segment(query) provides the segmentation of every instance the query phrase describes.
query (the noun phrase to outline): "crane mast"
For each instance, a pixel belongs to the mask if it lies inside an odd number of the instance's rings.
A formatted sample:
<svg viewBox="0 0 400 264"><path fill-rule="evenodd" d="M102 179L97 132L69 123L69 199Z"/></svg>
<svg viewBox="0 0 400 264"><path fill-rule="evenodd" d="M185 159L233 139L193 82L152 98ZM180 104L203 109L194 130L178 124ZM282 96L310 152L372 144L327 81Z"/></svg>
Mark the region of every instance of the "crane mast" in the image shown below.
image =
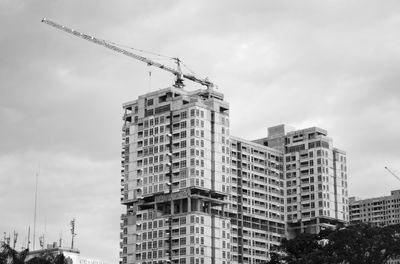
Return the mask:
<svg viewBox="0 0 400 264"><path fill-rule="evenodd" d="M146 63L147 65L156 67L174 74L176 78L174 86L181 88L184 86L183 82L183 78L187 79L205 86L208 88L214 87L214 84L207 79L202 79L190 74L182 74L180 67L180 62L179 58L173 58L177 64L177 70L162 64L126 50L115 45L105 40L99 39L77 31L52 21L46 18L42 18L42 22L55 28L83 39L104 47L138 60Z"/></svg>
<svg viewBox="0 0 400 264"><path fill-rule="evenodd" d="M385 165L385 169L391 174L395 177L400 181L400 177L398 176L391 170L387 167Z"/></svg>

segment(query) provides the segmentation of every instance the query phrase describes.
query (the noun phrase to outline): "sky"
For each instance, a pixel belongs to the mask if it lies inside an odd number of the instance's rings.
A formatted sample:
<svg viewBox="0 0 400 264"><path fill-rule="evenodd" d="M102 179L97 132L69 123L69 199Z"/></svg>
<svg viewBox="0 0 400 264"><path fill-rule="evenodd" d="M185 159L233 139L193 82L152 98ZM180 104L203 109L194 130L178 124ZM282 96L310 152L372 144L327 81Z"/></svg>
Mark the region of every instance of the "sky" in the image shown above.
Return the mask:
<svg viewBox="0 0 400 264"><path fill-rule="evenodd" d="M193 71L201 78L207 77L216 84L230 104L231 134L246 139L255 139L267 136L267 127L286 123L299 129L314 126L326 129L335 146L347 152L349 195L364 198L387 195L394 189L400 189L400 181L384 170L385 165L400 175L400 2L395 0L379 1L362 0L262 1L123 0L119 1L1 0L0 5L0 198L0 241L4 233L18 232L17 249L26 244L29 225L33 235L35 187L35 175L39 174L38 183L36 238L43 234L47 243L60 240L66 246L71 244L69 222L76 218L76 245L82 255L114 263L118 262L120 213L124 211L120 203L120 180L122 104L150 91L170 86L174 82L171 74L60 31L41 22L42 16L84 33L129 47L153 52L167 57L146 53L148 57L174 67L169 57L179 57L186 66L183 71ZM192 90L202 87L188 81L185 89Z"/></svg>

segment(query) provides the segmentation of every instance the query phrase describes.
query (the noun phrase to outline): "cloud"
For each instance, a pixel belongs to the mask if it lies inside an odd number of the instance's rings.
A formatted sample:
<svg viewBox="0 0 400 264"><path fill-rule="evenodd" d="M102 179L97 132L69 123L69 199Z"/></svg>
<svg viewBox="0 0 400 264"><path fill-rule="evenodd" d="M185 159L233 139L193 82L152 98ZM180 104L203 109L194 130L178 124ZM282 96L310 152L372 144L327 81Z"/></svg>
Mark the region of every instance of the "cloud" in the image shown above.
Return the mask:
<svg viewBox="0 0 400 264"><path fill-rule="evenodd" d="M118 230L121 207L118 203L120 186L118 180L110 181L111 175L115 174L119 167L118 161L107 161L91 160L87 158L60 152L29 152L20 154L0 156L0 185L3 196L8 198L0 200L0 207L5 214L0 225L0 230L10 232L16 229L20 234L20 243L27 239L28 225L33 233L33 225L35 186L35 172L38 173L37 218L36 238L45 233L47 242L59 241L60 231L65 244L69 244L71 240L69 232L69 221L76 217L78 235L76 243L82 251L95 257L99 249L94 244L85 242L92 240L94 235L100 240L110 241L110 250L118 248L118 235L114 232Z"/></svg>
<svg viewBox="0 0 400 264"><path fill-rule="evenodd" d="M317 126L327 129L335 145L348 153L350 195L365 197L385 195L399 183L384 170L384 165L400 171L398 142L400 105L399 74L400 38L398 32L400 25L400 4L396 1L377 2L373 1L251 1L133 1L124 0L117 3L105 1L6 1L0 1L0 47L2 54L0 65L0 190L5 198L0 201L0 208L6 213L0 225L0 233L15 228L22 234L33 221L34 176L39 163L41 167L39 201L38 234L44 230L45 214L49 242L57 240L61 229L66 243L70 242L68 224L71 217L77 217L78 234L77 243L84 255L97 257L113 263L118 260L119 215L122 207L119 203L119 175L122 104L152 90L169 86L174 78L168 73L56 30L40 22L41 17L47 17L75 29L100 38L173 57L179 56L188 67L201 77L207 76L216 83L230 105L231 134L242 138L253 139L266 136L266 127L284 123L298 127ZM173 62L164 58L160 61L174 68ZM199 88L194 84L186 81L187 89Z"/></svg>

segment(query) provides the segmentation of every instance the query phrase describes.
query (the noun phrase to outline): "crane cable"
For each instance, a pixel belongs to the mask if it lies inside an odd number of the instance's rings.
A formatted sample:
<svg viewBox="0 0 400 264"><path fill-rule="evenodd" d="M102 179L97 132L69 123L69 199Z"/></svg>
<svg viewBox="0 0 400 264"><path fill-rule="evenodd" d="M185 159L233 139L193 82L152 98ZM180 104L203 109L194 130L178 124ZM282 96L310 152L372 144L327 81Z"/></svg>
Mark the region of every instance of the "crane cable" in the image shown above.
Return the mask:
<svg viewBox="0 0 400 264"><path fill-rule="evenodd" d="M135 48L125 45L109 41L106 41L113 45L129 49L137 51L144 53L150 54L152 55L166 59L173 59L175 58L171 57L157 53L144 50Z"/></svg>
<svg viewBox="0 0 400 264"><path fill-rule="evenodd" d="M108 42L110 43L117 46L125 48L143 53L145 53L156 56L158 57L148 57L149 59L160 60L169 60L176 61L176 58L149 51L141 49L131 47L127 45L117 43L109 41ZM198 76L199 75L185 64L180 61L180 64L186 68L192 75ZM151 70L149 73L149 77L151 77Z"/></svg>
<svg viewBox="0 0 400 264"><path fill-rule="evenodd" d="M148 79L149 93L151 90L151 78L152 76L151 65L147 64L148 68Z"/></svg>

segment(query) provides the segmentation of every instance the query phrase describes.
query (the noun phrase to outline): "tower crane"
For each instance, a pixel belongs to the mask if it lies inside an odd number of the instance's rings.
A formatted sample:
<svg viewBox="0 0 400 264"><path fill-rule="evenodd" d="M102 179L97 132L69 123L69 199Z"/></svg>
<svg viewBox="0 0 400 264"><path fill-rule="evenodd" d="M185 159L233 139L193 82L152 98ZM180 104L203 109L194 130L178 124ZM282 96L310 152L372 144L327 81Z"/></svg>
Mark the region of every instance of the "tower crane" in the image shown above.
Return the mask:
<svg viewBox="0 0 400 264"><path fill-rule="evenodd" d="M387 167L385 165L385 169L391 174L395 177L400 181L400 177L398 176L391 170Z"/></svg>
<svg viewBox="0 0 400 264"><path fill-rule="evenodd" d="M149 59L119 47L112 43L108 41L104 40L85 34L52 21L46 18L42 18L42 22L55 28L83 39L104 47L123 54L130 57L144 62L149 66L153 66L169 72L175 75L176 78L174 86L180 88L184 87L183 79L187 79L205 86L209 88L215 87L213 86L215 85L206 78L205 79L199 78L193 75L187 74L183 74L180 67L181 63L180 58L173 58L177 65L177 70Z"/></svg>

